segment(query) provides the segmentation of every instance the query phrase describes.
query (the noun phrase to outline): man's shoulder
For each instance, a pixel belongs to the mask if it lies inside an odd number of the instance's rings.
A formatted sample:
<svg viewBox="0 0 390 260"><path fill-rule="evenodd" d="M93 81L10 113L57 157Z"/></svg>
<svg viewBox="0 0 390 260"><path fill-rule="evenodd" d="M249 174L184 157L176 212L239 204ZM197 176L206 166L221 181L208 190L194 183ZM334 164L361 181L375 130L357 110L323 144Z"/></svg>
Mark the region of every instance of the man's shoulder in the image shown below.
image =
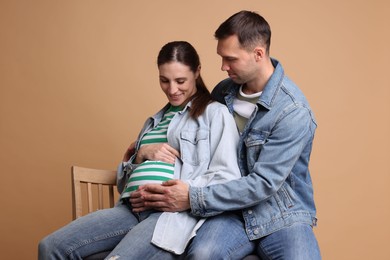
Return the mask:
<svg viewBox="0 0 390 260"><path fill-rule="evenodd" d="M211 93L213 99L221 103L225 104L225 102L224 97L228 94L230 89L237 84L233 82L230 78L226 78L218 83L214 88Z"/></svg>
<svg viewBox="0 0 390 260"><path fill-rule="evenodd" d="M234 82L234 81L229 78L227 78L223 80L218 83L215 87L213 91L216 90L227 90L231 87L238 85L238 84Z"/></svg>
<svg viewBox="0 0 390 260"><path fill-rule="evenodd" d="M297 103L304 104L308 105L308 101L305 95L301 89L289 78L286 75L283 80L282 89L282 93L283 93L290 98L292 102Z"/></svg>

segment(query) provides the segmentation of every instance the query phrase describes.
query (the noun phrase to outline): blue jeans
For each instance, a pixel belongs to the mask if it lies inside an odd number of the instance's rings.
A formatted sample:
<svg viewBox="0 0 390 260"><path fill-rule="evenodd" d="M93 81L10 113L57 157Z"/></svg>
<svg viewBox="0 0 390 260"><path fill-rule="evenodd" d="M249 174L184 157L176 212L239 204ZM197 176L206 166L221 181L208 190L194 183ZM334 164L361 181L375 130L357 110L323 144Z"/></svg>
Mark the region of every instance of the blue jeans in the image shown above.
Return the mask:
<svg viewBox="0 0 390 260"><path fill-rule="evenodd" d="M178 257L170 253L155 246L150 243L156 222L161 213L157 212L150 212L139 214L133 214L127 205L119 204L113 208L97 211L80 218L74 221L44 238L39 244L38 255L38 260L71 259L80 259L92 254L104 251L112 251L108 257L115 256L113 259L174 259Z"/></svg>
<svg viewBox="0 0 390 260"><path fill-rule="evenodd" d="M226 213L208 219L198 231L196 236L187 249L188 259L197 259L201 260L208 259L241 259L255 251L262 260L271 259L304 260L317 260L321 259L319 248L311 226L306 224L297 223L266 236L255 241L250 241L246 234L243 220L241 216L231 213Z"/></svg>

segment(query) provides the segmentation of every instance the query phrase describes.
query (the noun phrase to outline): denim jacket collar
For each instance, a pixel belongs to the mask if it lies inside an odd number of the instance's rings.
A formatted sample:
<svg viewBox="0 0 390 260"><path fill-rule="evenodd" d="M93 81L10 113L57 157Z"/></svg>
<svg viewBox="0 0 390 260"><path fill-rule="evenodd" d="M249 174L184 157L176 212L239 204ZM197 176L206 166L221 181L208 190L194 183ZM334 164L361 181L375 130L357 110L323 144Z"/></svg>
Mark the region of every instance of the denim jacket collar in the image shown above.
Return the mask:
<svg viewBox="0 0 390 260"><path fill-rule="evenodd" d="M284 72L283 68L279 62L275 59L271 59L271 61L275 69L272 75L264 88L263 92L259 98L258 103L265 107L265 108L270 109L273 105L273 101L275 97L281 86L282 81L284 77Z"/></svg>
<svg viewBox="0 0 390 260"><path fill-rule="evenodd" d="M271 109L275 97L281 86L282 81L284 77L284 70L282 66L278 60L271 58L271 61L275 69L272 75L268 81L257 103L262 106L268 109ZM232 84L238 87L233 87L226 89L225 94L226 94L225 99L227 106L232 113L232 106L233 100L236 96L239 89L239 85L235 83Z"/></svg>

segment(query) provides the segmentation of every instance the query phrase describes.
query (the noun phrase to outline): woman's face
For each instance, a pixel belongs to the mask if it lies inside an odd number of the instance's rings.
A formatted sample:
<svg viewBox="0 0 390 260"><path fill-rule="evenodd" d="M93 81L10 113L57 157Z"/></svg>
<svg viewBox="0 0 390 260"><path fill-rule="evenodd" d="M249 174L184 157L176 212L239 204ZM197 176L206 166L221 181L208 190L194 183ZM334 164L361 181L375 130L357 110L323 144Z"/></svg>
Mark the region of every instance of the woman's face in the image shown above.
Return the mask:
<svg viewBox="0 0 390 260"><path fill-rule="evenodd" d="M190 70L190 67L179 62L171 62L163 64L158 67L159 71L159 79L161 88L166 95L170 104L174 106L179 106L183 107L197 91L196 86L196 80L199 75L199 70L195 73Z"/></svg>

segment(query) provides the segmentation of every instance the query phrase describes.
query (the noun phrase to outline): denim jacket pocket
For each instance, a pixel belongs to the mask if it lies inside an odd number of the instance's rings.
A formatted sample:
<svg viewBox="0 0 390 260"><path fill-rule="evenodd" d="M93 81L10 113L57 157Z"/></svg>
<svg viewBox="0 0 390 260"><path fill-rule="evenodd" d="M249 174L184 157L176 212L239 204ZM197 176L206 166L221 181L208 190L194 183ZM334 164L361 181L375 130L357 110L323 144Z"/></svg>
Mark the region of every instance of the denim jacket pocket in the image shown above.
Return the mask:
<svg viewBox="0 0 390 260"><path fill-rule="evenodd" d="M248 162L250 165L247 166L253 167L253 166L257 159L260 153L263 146L267 141L269 134L269 132L261 130L256 129L252 129L248 134L244 141L246 146L248 157L249 155Z"/></svg>
<svg viewBox="0 0 390 260"><path fill-rule="evenodd" d="M180 146L181 158L183 162L188 163L192 165L198 165L204 161L209 160L209 131L204 129L198 129L194 131L182 131L180 135Z"/></svg>
<svg viewBox="0 0 390 260"><path fill-rule="evenodd" d="M268 138L269 132L261 130L253 129L249 132L246 139L245 138L245 143L247 147L258 146L260 146L264 144Z"/></svg>
<svg viewBox="0 0 390 260"><path fill-rule="evenodd" d="M294 205L294 201L291 192L289 192L289 188L288 185L284 184L277 193L277 199L281 208L282 212L284 212L293 207Z"/></svg>

